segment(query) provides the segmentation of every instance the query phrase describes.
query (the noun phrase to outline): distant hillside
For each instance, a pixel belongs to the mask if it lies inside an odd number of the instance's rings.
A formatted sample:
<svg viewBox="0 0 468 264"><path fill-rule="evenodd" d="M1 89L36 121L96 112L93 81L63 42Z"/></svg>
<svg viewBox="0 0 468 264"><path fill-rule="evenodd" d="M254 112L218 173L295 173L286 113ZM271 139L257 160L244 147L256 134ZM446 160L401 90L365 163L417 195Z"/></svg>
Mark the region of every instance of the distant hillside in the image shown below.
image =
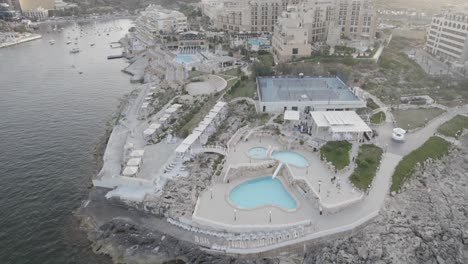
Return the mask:
<svg viewBox="0 0 468 264"><path fill-rule="evenodd" d="M461 7L468 8L468 0L374 0L379 8L387 8L396 9L411 8L420 10L428 12L435 12L440 10L449 5L456 5L457 7Z"/></svg>

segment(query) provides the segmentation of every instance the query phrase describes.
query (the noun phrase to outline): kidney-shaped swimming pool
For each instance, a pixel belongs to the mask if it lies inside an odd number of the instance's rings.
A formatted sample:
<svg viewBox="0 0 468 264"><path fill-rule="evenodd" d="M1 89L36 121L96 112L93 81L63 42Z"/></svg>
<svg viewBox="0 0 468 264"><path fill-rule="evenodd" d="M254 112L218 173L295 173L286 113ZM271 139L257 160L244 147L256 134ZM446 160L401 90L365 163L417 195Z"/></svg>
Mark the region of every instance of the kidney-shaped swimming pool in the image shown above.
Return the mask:
<svg viewBox="0 0 468 264"><path fill-rule="evenodd" d="M235 205L241 208L253 208L264 205L274 205L286 209L293 209L297 207L297 204L295 200L286 189L278 178L273 178L270 176L266 176L246 181L238 185L230 191L229 198Z"/></svg>

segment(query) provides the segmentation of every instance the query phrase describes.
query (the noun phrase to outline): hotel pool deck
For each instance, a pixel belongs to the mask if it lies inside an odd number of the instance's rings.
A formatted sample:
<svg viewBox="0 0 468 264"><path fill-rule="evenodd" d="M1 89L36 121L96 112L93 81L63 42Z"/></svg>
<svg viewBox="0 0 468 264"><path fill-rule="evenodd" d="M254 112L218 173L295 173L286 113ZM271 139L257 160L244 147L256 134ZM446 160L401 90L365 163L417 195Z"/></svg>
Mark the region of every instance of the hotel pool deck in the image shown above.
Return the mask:
<svg viewBox="0 0 468 264"><path fill-rule="evenodd" d="M257 208L263 206L270 205L279 207L283 209L290 210L296 209L298 205L296 201L278 178L273 178L272 175L268 175L244 181L238 185L229 192L229 199L236 207L248 209Z"/></svg>
<svg viewBox="0 0 468 264"><path fill-rule="evenodd" d="M219 181L208 190L201 194L198 201L196 210L193 215L195 220L201 223L221 227L225 225L242 228L247 226L280 225L288 224L309 220L313 217L319 215L319 210L314 202L304 197L296 190L291 190L289 186L286 186L292 196L298 200L299 207L292 212L275 207L269 206L252 209L242 209L233 205L229 198L229 194L232 189L249 179L261 177L263 175L258 175L255 177L243 177L237 178L227 183L221 183L221 180L224 175L224 171L220 177ZM350 175L351 171L339 172L337 176L341 177L341 190L338 190L334 184L330 181L334 174L320 160L318 152L314 153L297 149L292 150L303 156L307 161L309 166L303 167L289 166L296 179L303 179L318 192L319 181L321 181L320 192L321 200L324 204L331 205L335 205L360 198L362 193L354 189L347 179ZM273 138L263 136L260 138L254 137L250 137L248 141L240 141L230 151L226 159L225 168L232 164L251 163L259 163L269 159L252 158L249 154L254 148L255 152L261 152L259 147L266 149L272 148L276 151L280 151L286 149L282 145ZM269 223L269 210L272 210L272 224ZM236 209L237 218L234 222L234 209ZM213 194L213 199L211 199L211 191ZM280 179L284 178L279 174Z"/></svg>

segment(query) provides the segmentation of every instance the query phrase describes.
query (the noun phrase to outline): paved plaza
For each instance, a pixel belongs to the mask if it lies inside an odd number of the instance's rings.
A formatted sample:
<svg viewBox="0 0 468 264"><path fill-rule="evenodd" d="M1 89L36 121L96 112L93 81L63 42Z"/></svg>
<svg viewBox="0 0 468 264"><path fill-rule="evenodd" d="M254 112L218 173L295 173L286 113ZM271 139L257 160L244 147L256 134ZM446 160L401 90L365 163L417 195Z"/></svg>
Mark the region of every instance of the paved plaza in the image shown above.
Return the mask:
<svg viewBox="0 0 468 264"><path fill-rule="evenodd" d="M295 188L288 188L291 193L299 202L298 207L292 212L285 211L277 207L268 205L253 209L241 209L229 201L229 191L248 178L267 176L262 174L246 177L241 177L229 182L217 183L199 197L196 210L193 217L201 222L219 226L227 225L235 227L258 226L291 225L316 218L319 214L320 209L339 207L343 204L359 202L364 194L356 189L349 183L348 178L354 170L353 166L336 174L328 168L326 164L320 160L319 152L311 152L300 148L290 150L302 155L307 159L309 166L303 168L289 165L293 179L305 181L313 191L316 199L320 199L321 205L317 206L317 202L305 197ZM277 151L289 149L271 136L252 136L246 141L242 140L230 149L226 159L225 168L238 164L260 164L272 158L252 158L248 153L250 149L258 147ZM272 222L269 224L269 211L273 212ZM356 156L358 146L356 145L352 154ZM330 181L335 175L341 180ZM234 210L236 210L236 220L234 216ZM284 178L280 173L277 177Z"/></svg>

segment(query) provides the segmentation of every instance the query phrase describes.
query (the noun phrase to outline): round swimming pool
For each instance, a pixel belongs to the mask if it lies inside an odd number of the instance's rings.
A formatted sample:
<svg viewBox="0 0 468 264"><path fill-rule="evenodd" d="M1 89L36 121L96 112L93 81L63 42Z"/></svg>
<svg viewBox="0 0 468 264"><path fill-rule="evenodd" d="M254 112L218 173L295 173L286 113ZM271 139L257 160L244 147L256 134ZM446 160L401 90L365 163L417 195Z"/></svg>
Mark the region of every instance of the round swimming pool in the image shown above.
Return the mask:
<svg viewBox="0 0 468 264"><path fill-rule="evenodd" d="M287 209L293 209L297 207L296 201L294 199L285 188L282 183L278 178L273 178L269 175L264 177L256 178L242 183L238 185L230 191L229 198L235 205L241 208L252 208L264 205L273 205Z"/></svg>
<svg viewBox="0 0 468 264"><path fill-rule="evenodd" d="M263 147L255 147L250 149L249 148L248 154L250 157L255 158L262 159L267 157L267 149Z"/></svg>
<svg viewBox="0 0 468 264"><path fill-rule="evenodd" d="M308 162L306 158L302 155L296 152L290 151L276 151L272 153L272 158L276 159L284 163L290 164L299 167L306 167L308 166Z"/></svg>

